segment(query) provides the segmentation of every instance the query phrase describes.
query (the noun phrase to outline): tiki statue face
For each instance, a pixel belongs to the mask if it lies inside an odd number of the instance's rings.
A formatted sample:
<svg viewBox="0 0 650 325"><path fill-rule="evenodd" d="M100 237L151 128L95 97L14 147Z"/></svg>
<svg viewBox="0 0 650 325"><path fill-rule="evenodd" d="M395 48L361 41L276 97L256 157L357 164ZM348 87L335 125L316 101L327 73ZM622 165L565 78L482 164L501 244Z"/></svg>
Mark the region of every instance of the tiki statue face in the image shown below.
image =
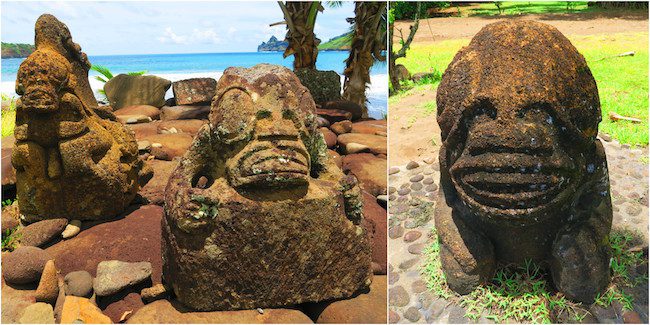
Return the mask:
<svg viewBox="0 0 650 325"><path fill-rule="evenodd" d="M21 96L21 100L23 105L35 111L48 112L52 112L58 109L59 105L59 99L64 89L69 88L68 84L70 80L71 72L71 66L64 57L57 53L52 51L36 51L34 55L30 55L21 66L18 72L16 86L16 93Z"/></svg>
<svg viewBox="0 0 650 325"><path fill-rule="evenodd" d="M483 31L474 38L471 45L459 52L445 74L438 94L439 118L444 143L440 158L445 180L451 185L462 204L477 216L494 220L515 220L522 223L536 222L554 215L578 196L577 189L595 169L595 163L587 158L594 149L594 141L600 116L600 107L595 84L583 58L572 48L551 48L539 39L556 36L557 30L540 34L538 40L528 38L516 33L531 34L524 27L498 38ZM557 51L563 55L539 56L540 51Z"/></svg>
<svg viewBox="0 0 650 325"><path fill-rule="evenodd" d="M221 142L232 150L226 157L225 163L227 178L233 188L252 187L285 187L306 185L312 168L310 154L308 148L312 134L311 123L308 119L308 112L313 112L314 106L307 90L300 85L286 85L278 80L276 75L271 74L249 83L247 79L232 74L225 77L229 80L227 87L219 87L227 82L219 82L210 119Z"/></svg>

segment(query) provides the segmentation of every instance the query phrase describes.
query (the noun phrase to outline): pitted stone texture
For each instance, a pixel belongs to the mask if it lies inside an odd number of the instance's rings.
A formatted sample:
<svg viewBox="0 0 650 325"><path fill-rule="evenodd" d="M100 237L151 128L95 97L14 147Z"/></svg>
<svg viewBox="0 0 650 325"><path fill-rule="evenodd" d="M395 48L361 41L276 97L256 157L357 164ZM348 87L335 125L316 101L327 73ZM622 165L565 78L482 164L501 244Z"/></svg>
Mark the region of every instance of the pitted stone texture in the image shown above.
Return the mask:
<svg viewBox="0 0 650 325"><path fill-rule="evenodd" d="M139 180L144 180L143 162L137 158L137 145L131 132L118 122L110 111L98 109L94 98L86 98L93 93L87 82L90 64L78 45L72 42L67 27L50 15L41 15L36 24L36 51L21 63L16 80L17 92L21 97L16 104L16 126L14 132L16 140L11 160L16 170L18 205L27 222L58 218L92 220L111 218L123 210L134 198L139 186Z"/></svg>
<svg viewBox="0 0 650 325"><path fill-rule="evenodd" d="M539 262L548 261L555 286L570 299L590 303L609 283L609 250L606 238L611 228L612 214L606 157L602 144L596 137L601 116L599 98L595 81L584 59L566 37L553 27L533 21L507 21L487 25L456 56L443 75L437 94L438 116L442 137L439 159L441 183L435 215L441 247L441 258L447 281L451 289L462 294L470 292L479 284L492 278L497 263L520 263L528 259Z"/></svg>
<svg viewBox="0 0 650 325"><path fill-rule="evenodd" d="M148 262L142 262L132 263L115 260L100 262L97 267L97 275L94 281L93 288L95 292L98 296L107 296L118 292L125 288L129 287L144 281L150 277L152 273L152 265Z"/></svg>
<svg viewBox="0 0 650 325"><path fill-rule="evenodd" d="M104 86L104 90L112 108L116 110L121 108L136 105L148 105L160 108L165 104L165 93L171 86L171 81L156 76L146 75L134 76L136 75L119 74L109 80Z"/></svg>
<svg viewBox="0 0 650 325"><path fill-rule="evenodd" d="M173 82L172 84L172 88L175 100L176 100L176 105L186 105L209 104L215 94L217 81L212 78L192 78Z"/></svg>
<svg viewBox="0 0 650 325"><path fill-rule="evenodd" d="M309 92L289 69L272 65L258 65L250 69L228 68L219 81L209 118L210 124L203 127L171 176L165 195L165 215L163 221L163 274L179 301L197 310L216 310L262 308L348 297L369 285L372 277L370 244L362 226L361 192L353 176L344 176L339 168L331 162L315 119L315 105Z"/></svg>
<svg viewBox="0 0 650 325"><path fill-rule="evenodd" d="M339 74L334 71L321 71L313 69L300 69L296 71L296 75L300 81L300 83L310 91L313 101L317 104L322 104L326 102L340 99L341 95L341 80ZM354 114L350 111L350 117Z"/></svg>

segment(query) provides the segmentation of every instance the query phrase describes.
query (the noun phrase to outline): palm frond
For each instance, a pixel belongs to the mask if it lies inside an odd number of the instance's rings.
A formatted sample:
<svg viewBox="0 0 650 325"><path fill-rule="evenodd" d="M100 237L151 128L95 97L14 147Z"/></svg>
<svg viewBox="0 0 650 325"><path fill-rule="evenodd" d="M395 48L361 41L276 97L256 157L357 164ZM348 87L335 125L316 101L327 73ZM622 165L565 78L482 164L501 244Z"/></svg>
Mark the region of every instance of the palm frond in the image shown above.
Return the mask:
<svg viewBox="0 0 650 325"><path fill-rule="evenodd" d="M132 76L138 76L146 74L148 71L146 70L142 70L144 71L127 72L126 74Z"/></svg>
<svg viewBox="0 0 650 325"><path fill-rule="evenodd" d="M92 64L91 69L97 72L106 77L107 81L108 80L113 78L113 75L108 68L100 65L93 65Z"/></svg>
<svg viewBox="0 0 650 325"><path fill-rule="evenodd" d="M107 80L100 76L95 76L95 79L101 82L106 83L107 81Z"/></svg>

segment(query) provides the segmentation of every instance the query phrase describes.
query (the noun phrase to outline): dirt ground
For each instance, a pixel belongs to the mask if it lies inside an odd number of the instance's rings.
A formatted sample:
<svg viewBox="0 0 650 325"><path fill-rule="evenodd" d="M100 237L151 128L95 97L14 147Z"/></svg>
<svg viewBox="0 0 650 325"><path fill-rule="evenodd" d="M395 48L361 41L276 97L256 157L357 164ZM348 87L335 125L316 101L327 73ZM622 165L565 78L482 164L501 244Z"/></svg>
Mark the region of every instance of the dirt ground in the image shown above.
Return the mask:
<svg viewBox="0 0 650 325"><path fill-rule="evenodd" d="M585 35L611 33L636 32L648 32L648 15L637 11L633 12L616 12L606 15L599 13L565 14L542 14L515 16L446 17L442 18L432 18L420 20L420 24L413 43L430 43L450 39L471 38L486 24L510 19L519 20L535 20L552 25L565 35ZM396 34L399 35L400 28L405 38L408 34L411 21L399 21L395 23Z"/></svg>
<svg viewBox="0 0 650 325"><path fill-rule="evenodd" d="M565 14L510 16L476 17L457 17L435 18L426 19L421 21L413 43L432 43L448 39L471 38L485 25L494 22L507 19L520 19L537 20L554 26L566 35L580 35L640 32L648 32L648 15L621 13L615 12L607 17L600 14ZM427 115L422 107L426 103L435 100L435 90L426 89L415 91L395 102L389 103L389 166L403 165L412 160L422 160L437 155L440 139L440 131L436 121L435 113ZM402 28L405 36L408 32L409 22L397 22L395 28Z"/></svg>

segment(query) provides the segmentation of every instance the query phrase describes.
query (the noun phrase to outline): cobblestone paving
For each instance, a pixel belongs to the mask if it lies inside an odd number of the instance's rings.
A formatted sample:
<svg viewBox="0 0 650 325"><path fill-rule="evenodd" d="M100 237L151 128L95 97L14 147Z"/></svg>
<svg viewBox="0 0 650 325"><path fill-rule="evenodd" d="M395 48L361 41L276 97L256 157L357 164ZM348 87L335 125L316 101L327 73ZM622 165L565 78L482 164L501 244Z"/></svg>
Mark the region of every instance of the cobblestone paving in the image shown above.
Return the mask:
<svg viewBox="0 0 650 325"><path fill-rule="evenodd" d="M422 252L432 241L430 234L434 225L433 216L435 200L439 190L439 168L437 156L420 161L412 161L404 166L393 166L389 170L389 323L466 323L471 321L464 317L465 310L461 307L436 296L429 292L421 272L427 260ZM614 229L626 228L638 231L644 238L645 247L648 241L648 148L632 149L615 141L603 141L608 160L614 216L613 225ZM623 322L623 316L613 307L606 309L593 306L589 309L593 317L586 318L585 321L602 322ZM648 321L648 298L647 291L639 297L635 297L635 309L644 323ZM491 321L481 317L478 323L491 323Z"/></svg>

